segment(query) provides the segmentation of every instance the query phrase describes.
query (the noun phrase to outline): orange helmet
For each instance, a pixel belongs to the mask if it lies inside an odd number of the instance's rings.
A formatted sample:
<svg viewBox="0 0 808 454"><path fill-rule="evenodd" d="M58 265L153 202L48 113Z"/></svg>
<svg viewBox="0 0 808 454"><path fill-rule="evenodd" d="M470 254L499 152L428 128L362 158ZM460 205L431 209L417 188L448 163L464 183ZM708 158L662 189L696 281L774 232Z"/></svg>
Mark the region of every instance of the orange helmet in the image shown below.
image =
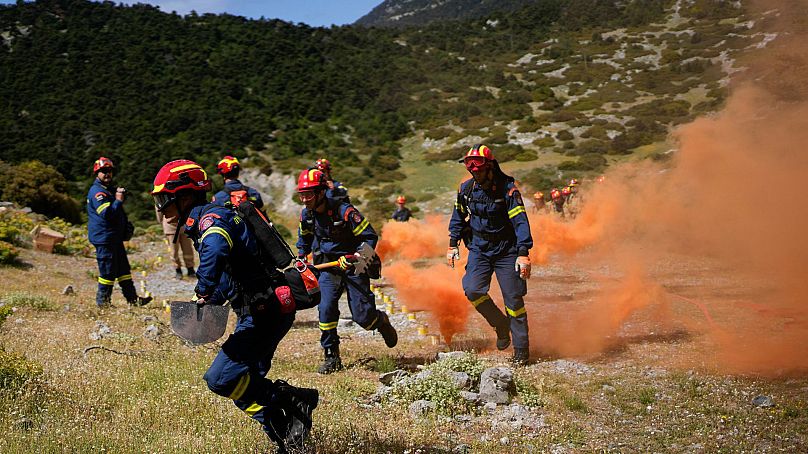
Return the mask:
<svg viewBox="0 0 808 454"><path fill-rule="evenodd" d="M539 191L538 191L533 194L534 199L543 199L544 195L543 192Z"/></svg>
<svg viewBox="0 0 808 454"><path fill-rule="evenodd" d="M108 158L102 156L94 162L93 167L93 174L97 173L101 169L105 168L114 169L114 165L112 161Z"/></svg>
<svg viewBox="0 0 808 454"><path fill-rule="evenodd" d="M571 194L572 192L572 191L571 187L567 186L562 189L561 192L562 195L567 196Z"/></svg>
<svg viewBox="0 0 808 454"><path fill-rule="evenodd" d="M603 175L601 175L596 178L596 182L601 183L605 181L605 176Z"/></svg>
<svg viewBox="0 0 808 454"><path fill-rule="evenodd" d="M561 193L557 188L553 188L551 191L551 197L552 199L556 199L560 198L562 194Z"/></svg>
<svg viewBox="0 0 808 454"><path fill-rule="evenodd" d="M325 158L319 158L315 163L315 167L319 170L323 172L330 172L331 168L331 165L329 161Z"/></svg>
<svg viewBox="0 0 808 454"><path fill-rule="evenodd" d="M569 186L572 187L577 186L579 183L577 179L573 178L569 180Z"/></svg>
<svg viewBox="0 0 808 454"><path fill-rule="evenodd" d="M298 180L297 191L300 192L318 190L327 188L326 178L324 174L321 170L314 168L303 171L300 174Z"/></svg>
<svg viewBox="0 0 808 454"><path fill-rule="evenodd" d="M229 173L235 170L240 169L240 164L238 160L234 156L227 155L220 160L217 165L217 173L224 175Z"/></svg>
<svg viewBox="0 0 808 454"><path fill-rule="evenodd" d="M164 165L158 172L155 178L153 190L150 192L154 197L158 210L162 210L176 199L177 192L185 190L204 192L211 190L211 184L206 173L198 163L188 160L182 159L172 161Z"/></svg>
<svg viewBox="0 0 808 454"><path fill-rule="evenodd" d="M397 197L396 203L400 204L404 204L406 203L406 199L405 196L401 195Z"/></svg>

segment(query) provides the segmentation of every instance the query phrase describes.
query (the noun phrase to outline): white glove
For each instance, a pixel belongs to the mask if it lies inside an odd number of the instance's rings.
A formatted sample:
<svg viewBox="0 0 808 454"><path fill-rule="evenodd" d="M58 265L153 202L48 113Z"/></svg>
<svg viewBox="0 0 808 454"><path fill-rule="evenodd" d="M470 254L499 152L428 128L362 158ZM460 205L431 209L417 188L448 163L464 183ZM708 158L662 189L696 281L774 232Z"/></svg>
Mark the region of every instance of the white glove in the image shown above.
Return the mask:
<svg viewBox="0 0 808 454"><path fill-rule="evenodd" d="M521 279L525 280L529 279L531 271L531 265L530 258L526 256L517 257L515 264L515 270L519 275Z"/></svg>
<svg viewBox="0 0 808 454"><path fill-rule="evenodd" d="M455 267L455 262L460 259L460 253L458 247L449 247L447 251L447 255L446 256L447 260L447 264L453 268Z"/></svg>

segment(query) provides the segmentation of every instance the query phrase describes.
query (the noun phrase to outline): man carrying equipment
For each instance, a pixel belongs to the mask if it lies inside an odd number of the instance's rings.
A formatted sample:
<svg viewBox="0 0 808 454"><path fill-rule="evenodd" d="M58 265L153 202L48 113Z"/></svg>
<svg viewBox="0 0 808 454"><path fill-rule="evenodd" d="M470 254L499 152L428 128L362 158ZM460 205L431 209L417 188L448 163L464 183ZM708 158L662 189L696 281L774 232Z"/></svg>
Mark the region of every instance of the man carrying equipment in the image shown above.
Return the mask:
<svg viewBox="0 0 808 454"><path fill-rule="evenodd" d="M458 245L461 238L466 243L469 255L462 283L466 296L476 309L496 331L497 337L496 345L499 350L505 350L510 344L513 335L514 352L512 360L515 364L526 364L529 358L528 322L523 297L527 291L526 281L530 275L531 266L528 254L533 245L528 219L520 193L512 178L503 173L489 148L479 143L470 149L462 161L473 178L465 181L461 184L449 226L450 241L447 256L448 264L453 267L460 257ZM503 295L507 316L496 306L488 293L492 275L495 271Z"/></svg>
<svg viewBox="0 0 808 454"><path fill-rule="evenodd" d="M238 180L240 172L240 163L235 157L227 155L217 165L217 172L223 176L224 180L224 188L213 196L211 201L223 207L227 202L231 202L234 206L238 206L243 200L249 200L258 208L263 208L263 201L259 192L252 188L244 185Z"/></svg>

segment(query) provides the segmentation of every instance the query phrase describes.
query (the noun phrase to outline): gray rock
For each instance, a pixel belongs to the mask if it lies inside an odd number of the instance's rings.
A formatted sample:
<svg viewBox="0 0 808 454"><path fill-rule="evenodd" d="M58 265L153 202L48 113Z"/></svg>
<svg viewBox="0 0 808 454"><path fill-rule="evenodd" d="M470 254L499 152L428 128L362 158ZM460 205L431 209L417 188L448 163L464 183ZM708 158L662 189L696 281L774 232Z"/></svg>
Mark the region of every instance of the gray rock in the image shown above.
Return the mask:
<svg viewBox="0 0 808 454"><path fill-rule="evenodd" d="M417 419L422 417L435 410L437 405L433 402L426 400L418 400L409 405L409 411L412 417Z"/></svg>
<svg viewBox="0 0 808 454"><path fill-rule="evenodd" d="M477 393L466 391L460 391L460 397L467 401L471 403L475 403L475 404L479 403L479 394Z"/></svg>
<svg viewBox="0 0 808 454"><path fill-rule="evenodd" d="M149 324L146 328L143 334L145 338L153 340L157 339L161 333L159 327L153 324Z"/></svg>
<svg viewBox="0 0 808 454"><path fill-rule="evenodd" d="M370 396L369 401L371 403L377 404L380 403L388 396L392 389L392 387L383 385L379 385L379 386L374 394Z"/></svg>
<svg viewBox="0 0 808 454"><path fill-rule="evenodd" d="M463 372L455 372L451 374L451 378L456 387L460 389L466 389L470 387L471 382L470 377L467 373Z"/></svg>
<svg viewBox="0 0 808 454"><path fill-rule="evenodd" d="M450 352L437 352L437 361L440 361L448 359L460 359L464 357L470 353L462 351L452 351Z"/></svg>
<svg viewBox="0 0 808 454"><path fill-rule="evenodd" d="M143 323L155 323L157 320L157 318L151 315L144 315L142 318Z"/></svg>
<svg viewBox="0 0 808 454"><path fill-rule="evenodd" d="M391 386L394 383L398 381L402 378L408 376L408 373L403 370L399 369L394 371L382 374L379 377L379 382L387 386Z"/></svg>
<svg viewBox="0 0 808 454"><path fill-rule="evenodd" d="M764 408L773 407L774 405L773 399L769 396L759 395L752 400L752 404L758 407Z"/></svg>
<svg viewBox="0 0 808 454"><path fill-rule="evenodd" d="M92 340L99 340L103 337L100 335L96 332L92 332L87 336Z"/></svg>
<svg viewBox="0 0 808 454"><path fill-rule="evenodd" d="M62 294L63 295L71 295L76 294L72 285L68 285L63 289Z"/></svg>
<svg viewBox="0 0 808 454"><path fill-rule="evenodd" d="M504 446L507 446L510 442L510 441L509 437L502 437L500 440L500 444Z"/></svg>
<svg viewBox="0 0 808 454"><path fill-rule="evenodd" d="M430 377L433 373L432 371L428 369L424 369L414 376L415 380L424 380Z"/></svg>
<svg viewBox="0 0 808 454"><path fill-rule="evenodd" d="M100 321L96 321L96 331L99 335L103 337L104 335L112 333L111 332L111 328L108 326L103 322L99 320Z"/></svg>
<svg viewBox="0 0 808 454"><path fill-rule="evenodd" d="M602 386L602 390L606 393L610 394L614 394L616 392L616 388L610 385L606 384Z"/></svg>
<svg viewBox="0 0 808 454"><path fill-rule="evenodd" d="M585 374L589 374L593 372L593 370L590 366L580 363L563 359L559 359L550 363L547 363L547 365L553 367L556 372L560 373L581 375Z"/></svg>
<svg viewBox="0 0 808 454"><path fill-rule="evenodd" d="M489 414L494 414L496 410L497 406L497 404L493 402L486 402L483 407L484 411L488 413Z"/></svg>
<svg viewBox="0 0 808 454"><path fill-rule="evenodd" d="M482 374L480 382L480 391L479 396L481 401L486 402L491 402L497 404L505 404L510 402L510 392L513 386L513 373L511 369L506 367L494 367L486 369Z"/></svg>

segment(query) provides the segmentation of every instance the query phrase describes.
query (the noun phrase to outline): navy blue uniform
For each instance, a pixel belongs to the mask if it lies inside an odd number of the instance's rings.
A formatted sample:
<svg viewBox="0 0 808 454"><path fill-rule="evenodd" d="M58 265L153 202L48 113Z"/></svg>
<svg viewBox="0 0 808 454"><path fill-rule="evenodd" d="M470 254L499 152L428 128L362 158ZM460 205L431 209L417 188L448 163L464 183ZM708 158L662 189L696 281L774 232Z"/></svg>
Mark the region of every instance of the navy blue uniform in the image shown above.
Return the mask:
<svg viewBox="0 0 808 454"><path fill-rule="evenodd" d="M327 209L325 213L310 212L306 207L302 210L298 233L297 247L299 256L305 256L316 250L315 263L337 260L341 256L355 253L363 241L375 248L378 236L370 224L355 207L346 203L339 203L326 198ZM319 326L321 330L321 345L325 350L340 345L337 330L339 315L338 301L343 291L347 287L349 307L354 321L367 330L377 329L379 320L384 320L383 314L375 308L375 297L370 290L370 280L366 273L355 275L352 270L345 272L332 268L321 273L319 279L321 298L319 306Z"/></svg>
<svg viewBox="0 0 808 454"><path fill-rule="evenodd" d="M95 246L99 273L96 303L100 306L109 305L115 281L117 280L126 300L130 302L134 301L137 297L126 252L123 243L128 221L122 202L118 201L110 190L97 179L90 187L87 198L88 234L89 242Z"/></svg>
<svg viewBox="0 0 808 454"><path fill-rule="evenodd" d="M492 327L501 329L509 326L515 348L525 349L529 347L527 318L523 297L527 291L526 283L514 269L517 256L527 256L533 244L526 212L520 193L511 179L503 177L496 177L492 188L487 192L471 178L461 184L449 226L450 246L457 246L465 227L471 228L472 239L467 246L469 253L463 284L464 292L469 300ZM488 293L492 275L495 271L502 292L507 313L507 318L496 306Z"/></svg>
<svg viewBox="0 0 808 454"><path fill-rule="evenodd" d="M399 222L407 222L412 216L411 212L408 208L404 207L402 208L397 208L392 215L392 219Z"/></svg>
<svg viewBox="0 0 808 454"><path fill-rule="evenodd" d="M200 263L197 273L198 280L195 292L216 305L229 298L239 317L235 330L225 342L204 377L210 391L233 400L235 405L261 424L272 439L273 431L268 425L277 406L272 401L277 400L275 383L265 377L269 370L276 348L294 322L294 313L281 314L269 277L258 260L256 241L243 220L231 210L214 204L193 208L185 231L194 242L200 257Z"/></svg>
<svg viewBox="0 0 808 454"><path fill-rule="evenodd" d="M252 188L244 185L238 179L231 179L226 181L225 182L224 189L218 192L212 197L211 201L218 205L223 206L231 200L231 195L240 200L248 200L252 202L256 208L263 208L263 201L259 192Z"/></svg>
<svg viewBox="0 0 808 454"><path fill-rule="evenodd" d="M333 187L326 190L326 197L330 199L336 203L350 203L350 199L348 195L348 188L340 182L335 180L331 180Z"/></svg>

